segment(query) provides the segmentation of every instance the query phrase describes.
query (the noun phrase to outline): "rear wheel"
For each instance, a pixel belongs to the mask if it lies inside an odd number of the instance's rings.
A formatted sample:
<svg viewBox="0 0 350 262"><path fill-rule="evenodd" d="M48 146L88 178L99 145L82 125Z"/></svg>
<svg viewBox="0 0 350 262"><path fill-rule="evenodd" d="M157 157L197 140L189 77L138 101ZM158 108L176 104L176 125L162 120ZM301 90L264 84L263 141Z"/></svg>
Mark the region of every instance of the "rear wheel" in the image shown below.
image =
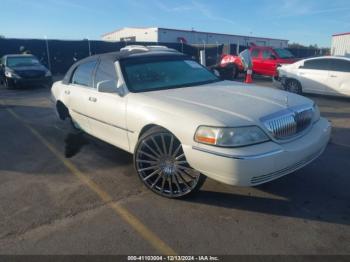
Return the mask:
<svg viewBox="0 0 350 262"><path fill-rule="evenodd" d="M134 155L134 164L139 177L144 184L155 193L168 198L179 198L187 196L199 190L205 181L206 177L199 172L193 169L188 163L184 154L180 141L170 132L160 127L155 127L146 132L140 139L136 147Z"/></svg>
<svg viewBox="0 0 350 262"><path fill-rule="evenodd" d="M300 84L297 80L293 79L288 79L290 80L287 80L286 86L286 90L292 93L301 94L302 94L302 88Z"/></svg>
<svg viewBox="0 0 350 262"><path fill-rule="evenodd" d="M72 127L76 130L81 130L79 126L72 118L69 113L69 111L67 107L61 102L60 101L56 103L56 108L59 118L62 120L66 120L68 118L70 122Z"/></svg>

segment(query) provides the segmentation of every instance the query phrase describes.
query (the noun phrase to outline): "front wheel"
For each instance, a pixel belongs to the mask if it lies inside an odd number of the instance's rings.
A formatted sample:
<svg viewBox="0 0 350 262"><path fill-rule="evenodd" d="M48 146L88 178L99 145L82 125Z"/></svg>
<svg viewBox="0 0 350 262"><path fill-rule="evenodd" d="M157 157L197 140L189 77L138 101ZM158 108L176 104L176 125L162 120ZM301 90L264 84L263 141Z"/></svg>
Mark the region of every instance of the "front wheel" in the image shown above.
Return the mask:
<svg viewBox="0 0 350 262"><path fill-rule="evenodd" d="M199 190L204 183L206 177L199 172L190 167L187 161L180 141L171 133L163 128L155 127L146 132L140 139L136 147L134 155L134 164L139 177L144 184L155 193L168 198L180 198L194 193Z"/></svg>
<svg viewBox="0 0 350 262"><path fill-rule="evenodd" d="M15 86L13 82L12 84L12 81L10 79L6 78L4 80L4 84L5 88L9 89L13 89Z"/></svg>
<svg viewBox="0 0 350 262"><path fill-rule="evenodd" d="M302 88L300 84L297 80L292 79L288 79L290 80L287 80L286 86L286 90L292 93L301 94L302 94Z"/></svg>
<svg viewBox="0 0 350 262"><path fill-rule="evenodd" d="M221 75L222 79L227 80L232 80L236 79L239 73L239 71L236 65L234 64L230 65L229 65L225 68L221 69Z"/></svg>

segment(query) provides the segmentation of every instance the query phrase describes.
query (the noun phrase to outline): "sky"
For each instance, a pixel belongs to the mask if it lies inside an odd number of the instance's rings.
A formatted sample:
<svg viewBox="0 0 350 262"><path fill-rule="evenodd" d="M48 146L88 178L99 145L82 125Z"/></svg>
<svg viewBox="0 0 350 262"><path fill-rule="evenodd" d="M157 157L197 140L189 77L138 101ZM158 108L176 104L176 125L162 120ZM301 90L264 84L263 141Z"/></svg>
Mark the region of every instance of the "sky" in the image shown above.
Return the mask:
<svg viewBox="0 0 350 262"><path fill-rule="evenodd" d="M294 42L306 45L315 44L321 47L330 47L332 34L350 31L350 0L219 0L215 1L205 0L0 0L1 11L0 20L0 34L8 38L42 38L46 37L50 39L101 39L102 34L124 27L161 27L213 32L287 39L292 43Z"/></svg>

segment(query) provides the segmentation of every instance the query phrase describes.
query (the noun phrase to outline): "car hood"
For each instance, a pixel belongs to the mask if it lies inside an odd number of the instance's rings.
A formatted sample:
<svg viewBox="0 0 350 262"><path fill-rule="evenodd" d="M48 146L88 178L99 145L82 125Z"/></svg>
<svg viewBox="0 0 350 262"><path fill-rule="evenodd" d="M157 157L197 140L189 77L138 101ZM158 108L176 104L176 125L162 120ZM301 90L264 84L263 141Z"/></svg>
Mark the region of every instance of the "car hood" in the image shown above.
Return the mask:
<svg viewBox="0 0 350 262"><path fill-rule="evenodd" d="M202 124L242 125L257 124L261 118L268 115L293 106L309 104L310 106L314 103L307 98L280 90L230 81L222 81L220 82L198 86L140 93L137 93L140 103L147 103L147 106L156 107L163 111L168 108L169 113L182 115L182 117L201 118L205 117L208 122Z"/></svg>

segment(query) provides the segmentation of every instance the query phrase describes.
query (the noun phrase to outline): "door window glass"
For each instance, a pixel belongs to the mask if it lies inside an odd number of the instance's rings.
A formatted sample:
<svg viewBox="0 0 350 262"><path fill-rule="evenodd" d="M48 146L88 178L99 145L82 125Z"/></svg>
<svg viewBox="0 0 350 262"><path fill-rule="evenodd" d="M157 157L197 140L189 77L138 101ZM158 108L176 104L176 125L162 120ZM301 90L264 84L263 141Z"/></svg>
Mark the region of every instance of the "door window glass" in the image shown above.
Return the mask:
<svg viewBox="0 0 350 262"><path fill-rule="evenodd" d="M88 87L92 87L93 85L93 75L96 64L96 61L92 61L92 62L85 63L78 66L75 71L73 75L71 83L79 85Z"/></svg>
<svg viewBox="0 0 350 262"><path fill-rule="evenodd" d="M257 58L259 55L259 50L257 49L253 49L251 53L251 55L253 58Z"/></svg>
<svg viewBox="0 0 350 262"><path fill-rule="evenodd" d="M116 89L117 77L115 66L113 62L111 61L107 61L101 60L101 61L96 72L95 79L95 87L96 89L99 83L108 81L111 85L112 84Z"/></svg>
<svg viewBox="0 0 350 262"><path fill-rule="evenodd" d="M264 50L262 54L264 60L265 59L270 59L272 54L273 53L269 50Z"/></svg>
<svg viewBox="0 0 350 262"><path fill-rule="evenodd" d="M311 59L313 60L308 60L304 62L304 64L301 68L305 69L322 70L329 70L329 59Z"/></svg>
<svg viewBox="0 0 350 262"><path fill-rule="evenodd" d="M330 59L329 70L333 71L344 72L350 72L350 61L348 61L340 59Z"/></svg>

